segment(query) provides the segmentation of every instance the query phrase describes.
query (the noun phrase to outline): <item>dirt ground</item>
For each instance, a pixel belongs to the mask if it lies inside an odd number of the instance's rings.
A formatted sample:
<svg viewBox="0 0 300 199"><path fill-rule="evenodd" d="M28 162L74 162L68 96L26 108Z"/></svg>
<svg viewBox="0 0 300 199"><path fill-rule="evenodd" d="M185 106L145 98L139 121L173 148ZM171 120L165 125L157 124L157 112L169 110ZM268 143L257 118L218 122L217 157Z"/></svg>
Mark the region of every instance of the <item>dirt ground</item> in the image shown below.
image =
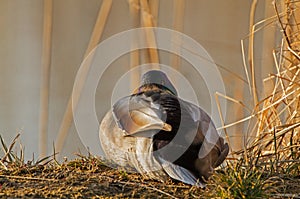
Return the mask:
<svg viewBox="0 0 300 199"><path fill-rule="evenodd" d="M81 158L67 163L59 164L52 162L45 165L33 165L27 164L21 166L12 164L8 165L6 169L0 169L0 197L3 198L199 198L204 190L194 187L170 180L165 183L144 179L140 174L129 174L124 171L108 168L99 159L93 158Z"/></svg>
<svg viewBox="0 0 300 199"><path fill-rule="evenodd" d="M213 187L209 183L207 188L203 189L185 184L171 179L164 183L157 181L146 179L138 174L129 174L122 170L113 169L104 165L103 161L94 157L79 157L81 158L60 164L53 160L43 164L35 164L29 163L20 165L20 162L16 161L9 163L4 167L0 167L0 198L212 198L236 198L234 190L231 190L232 196L226 196L226 190L231 189L226 184L226 180L232 178L231 173L235 170L225 171L219 171L216 175L219 180L213 182ZM254 186L276 186L274 190L281 191L272 196L272 198L299 198L300 178L299 177L278 181L275 176L263 181L271 184L263 183L259 184L259 178L251 173L251 177L248 173L249 184L244 184L248 181L244 179L240 185L235 182L229 186L236 186L238 190L243 190L243 186L251 195L258 189ZM241 177L237 176L237 181Z"/></svg>

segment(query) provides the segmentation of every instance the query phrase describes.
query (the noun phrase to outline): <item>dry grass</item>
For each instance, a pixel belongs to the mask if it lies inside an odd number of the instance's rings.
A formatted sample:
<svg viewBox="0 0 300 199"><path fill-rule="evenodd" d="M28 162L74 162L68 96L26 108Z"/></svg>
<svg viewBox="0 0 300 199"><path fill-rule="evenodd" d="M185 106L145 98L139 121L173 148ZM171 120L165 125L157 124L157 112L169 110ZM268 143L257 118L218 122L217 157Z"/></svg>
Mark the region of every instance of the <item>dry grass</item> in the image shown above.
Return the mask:
<svg viewBox="0 0 300 199"><path fill-rule="evenodd" d="M4 143L3 149L8 151L8 155L0 161L6 166L0 168L0 197L4 198L11 197L34 198L123 198L170 198L199 197L204 190L186 185L180 182L175 182L170 179L168 182L164 183L149 180L144 178L138 174L129 174L120 169L118 170L105 166L104 161L90 155L86 157L78 154L78 159L60 164L56 161L54 157L49 157L36 162L31 161L26 163L19 157L15 156L13 152Z"/></svg>
<svg viewBox="0 0 300 199"><path fill-rule="evenodd" d="M105 161L90 155L84 156L78 154L78 159L70 161L66 161L60 164L56 161L55 156L47 157L41 160L24 162L22 152L17 157L13 150L13 146L18 136L13 141L11 145L7 147L1 137L3 150L7 152L5 156L1 160L2 165L0 168L0 197L5 198L9 197L32 198L260 198L281 196L280 197L292 198L299 195L300 182L299 175L300 171L299 156L299 152L296 153L295 161L283 162L277 162L280 169L275 170L275 165L268 162L264 162L262 156L255 159L251 165L243 159L236 163L231 163L225 168L219 169L208 182L207 188L203 189L184 184L170 179L165 183L147 179L138 174L130 174L121 169L112 169L106 166ZM249 153L249 158L253 158L251 153Z"/></svg>
<svg viewBox="0 0 300 199"><path fill-rule="evenodd" d="M249 126L245 134L245 143L244 150L232 154L237 158L227 162L227 166L220 175L214 176L210 185L214 187L213 196L217 195L223 198L259 198L263 197L294 198L300 198L300 107L300 49L299 45L300 38L299 33L300 27L297 21L300 21L300 2L296 1L287 1L279 6L278 1L274 1L275 16L253 25L250 29L251 33L249 37L250 44L248 55L250 61L248 66L245 60L245 68L249 85L250 92L253 96L254 105L251 109L251 114L244 118L231 124L223 125L224 129L237 124L248 122ZM257 101L255 81L253 69L253 40L254 34L263 29L258 26L264 23L268 25L273 24L278 24L282 33L282 41L281 46L273 51L274 61L277 73L271 74L268 78L264 79L264 83L269 88L265 88L264 98ZM219 96L243 106L249 110L243 103L226 96L219 95ZM252 73L247 73L249 67ZM272 88L268 94L267 92L270 87ZM244 58L247 57L244 53Z"/></svg>

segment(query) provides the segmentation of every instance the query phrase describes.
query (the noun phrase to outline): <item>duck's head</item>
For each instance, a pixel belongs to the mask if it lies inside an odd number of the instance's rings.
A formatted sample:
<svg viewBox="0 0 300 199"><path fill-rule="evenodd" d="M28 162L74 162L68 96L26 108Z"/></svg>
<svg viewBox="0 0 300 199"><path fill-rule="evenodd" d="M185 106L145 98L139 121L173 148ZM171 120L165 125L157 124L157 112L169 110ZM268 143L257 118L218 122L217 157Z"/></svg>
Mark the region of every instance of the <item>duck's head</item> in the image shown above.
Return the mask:
<svg viewBox="0 0 300 199"><path fill-rule="evenodd" d="M141 86L139 87L139 91L142 91L149 86L156 86L158 87L169 91L176 96L177 96L177 92L175 88L171 82L168 78L166 74L161 71L157 70L153 70L146 72L142 77Z"/></svg>

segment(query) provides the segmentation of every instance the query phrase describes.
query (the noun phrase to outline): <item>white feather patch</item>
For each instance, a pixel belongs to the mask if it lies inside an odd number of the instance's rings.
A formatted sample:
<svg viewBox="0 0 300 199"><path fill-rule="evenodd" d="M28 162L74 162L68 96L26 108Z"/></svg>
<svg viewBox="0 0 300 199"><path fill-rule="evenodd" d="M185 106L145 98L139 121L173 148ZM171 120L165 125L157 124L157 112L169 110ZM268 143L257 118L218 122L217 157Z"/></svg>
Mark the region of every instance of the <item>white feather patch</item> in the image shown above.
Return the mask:
<svg viewBox="0 0 300 199"><path fill-rule="evenodd" d="M158 157L158 159L162 166L164 170L170 177L188 184L203 188L205 187L205 184L200 182L199 181L191 172L184 168L180 166L174 164L168 161L167 161L160 157Z"/></svg>

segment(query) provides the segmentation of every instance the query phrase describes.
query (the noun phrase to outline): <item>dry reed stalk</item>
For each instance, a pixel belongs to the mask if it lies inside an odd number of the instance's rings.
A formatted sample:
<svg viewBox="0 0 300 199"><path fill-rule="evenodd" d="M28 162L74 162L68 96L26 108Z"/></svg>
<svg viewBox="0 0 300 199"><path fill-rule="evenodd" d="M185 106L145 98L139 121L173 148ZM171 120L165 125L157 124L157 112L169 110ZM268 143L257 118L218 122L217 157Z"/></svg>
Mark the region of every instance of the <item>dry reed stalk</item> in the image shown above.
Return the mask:
<svg viewBox="0 0 300 199"><path fill-rule="evenodd" d="M233 98L218 92L215 95L216 101L218 108L218 110L222 124L221 124L223 127L217 129L219 130L223 129L226 137L227 142L231 144L230 151L234 158L235 157L233 151L234 153L233 147L231 146L235 145L234 149L235 148L241 149L246 146L244 146L241 141L243 141L242 139L242 131L240 130L236 133L234 134L241 134L240 136L233 136L232 134L230 137L228 131L227 133L227 128L222 128L226 126L220 105L219 98L220 97L230 102L232 102L235 104L231 107L239 108L242 111L246 110L249 113L251 113L251 109L245 105L242 101L238 100L237 100L236 96ZM240 145L236 145L233 141L237 141L241 144ZM237 128L235 129L241 129L239 128L238 128L236 122L232 127L236 126ZM234 140L229 139L231 138L234 138ZM246 141L243 142L246 143ZM239 99L241 99L240 97ZM241 121L240 123L242 123Z"/></svg>
<svg viewBox="0 0 300 199"><path fill-rule="evenodd" d="M51 59L52 41L52 30L53 0L44 0L44 10L43 29L43 33L42 56L42 60L41 77L40 100L40 110L39 133L39 156L42 157L46 156L47 152L48 121L49 113L49 100L50 78Z"/></svg>
<svg viewBox="0 0 300 199"><path fill-rule="evenodd" d="M255 15L257 4L257 0L252 0L250 11L249 29L250 35L249 33L248 52L248 61L250 70L251 78L251 84L249 81L250 90L249 90L253 98L253 102L254 112L258 109L259 109L259 104L257 92L256 79L254 61L254 35L256 31L255 28L256 28L255 21ZM253 118L249 121L248 127L250 127L250 125L253 120L254 119L258 119L258 121L255 121L255 126L258 125L259 127L259 123L256 122L258 122L262 119L263 115L260 115L260 116ZM255 135L258 136L259 136L259 134Z"/></svg>
<svg viewBox="0 0 300 199"><path fill-rule="evenodd" d="M232 132L234 132L234 134L241 136L236 138L233 142L235 144L235 148L238 149L242 149L245 145L244 146L245 140L240 138L244 137L242 136L241 125L237 125L232 127ZM242 99L244 95L244 91L245 87L244 84L240 85L237 80L234 80L236 86L235 86L236 91L234 93L234 98L237 99ZM246 108L242 106L238 106L240 105L236 103L232 105L232 109L235 110L235 114L234 112L236 118L242 118L245 116L244 113L244 108Z"/></svg>
<svg viewBox="0 0 300 199"><path fill-rule="evenodd" d="M153 0L149 1L149 8L153 18L152 17L153 23L154 24L152 25L157 26L158 19L159 9L159 0Z"/></svg>
<svg viewBox="0 0 300 199"><path fill-rule="evenodd" d="M221 124L223 127L225 124L224 117L222 112L220 103L219 98L219 96L223 97L226 96L218 92L215 93L215 98L217 105L219 116L220 116ZM225 127L224 132L226 137L225 137L227 142L230 143L229 136L227 132L227 130ZM229 145L229 147L231 155L233 151L232 149L232 145Z"/></svg>
<svg viewBox="0 0 300 199"><path fill-rule="evenodd" d="M173 3L173 25L173 30L181 32L183 32L184 24L184 18L185 4L185 0L174 0ZM176 54L170 54L170 59L171 57L170 64L174 70L180 71L179 70L181 63L181 56L180 56ZM182 38L177 34L173 34L172 37L172 42L174 42L173 49L176 53L180 53L180 49L182 41ZM176 83L176 77L174 76L172 77L171 77L173 82Z"/></svg>
<svg viewBox="0 0 300 199"><path fill-rule="evenodd" d="M55 144L56 151L61 152L62 149L66 138L70 128L73 121L73 114L72 105L74 109L75 108L77 107L78 102L81 92L82 89L86 80L87 74L89 70L90 66L91 63L87 63L83 65L82 74L83 74L80 78L78 83L79 87L78 92L71 95L68 101L67 107L60 127L59 132L56 139ZM97 19L87 48L86 50L83 58L85 59L94 48L96 47L100 40L107 20L107 18L110 12L112 4L112 0L103 0L101 7L99 11ZM88 60L92 60L92 57L91 59Z"/></svg>
<svg viewBox="0 0 300 199"><path fill-rule="evenodd" d="M152 48L148 48L148 52L149 60L152 65L152 69L160 69L159 64L158 66L159 61L159 57L157 48L155 35L153 29L149 27L154 27L153 21L153 17L150 11L149 4L150 3L146 0L140 0L141 9L141 13L142 23L144 27L148 27L145 30L146 42L147 40L148 46L152 46Z"/></svg>
<svg viewBox="0 0 300 199"><path fill-rule="evenodd" d="M233 126L247 121L253 118L257 117L272 108L276 105L280 104L286 98L290 96L296 92L294 91L293 91L286 96L283 96L283 97L276 100L276 101L269 104L265 107L258 111L256 111L252 114L251 115L241 119L237 121L223 126L218 128L217 130L225 129ZM300 88L297 88L296 91L299 91L300 89Z"/></svg>
<svg viewBox="0 0 300 199"><path fill-rule="evenodd" d="M21 176L5 175L0 175L0 177L5 178L15 179L26 180L32 180L37 181L35 180L40 181L53 181L57 182L60 180L56 179L52 179L42 178L33 177L25 176Z"/></svg>
<svg viewBox="0 0 300 199"><path fill-rule="evenodd" d="M300 20L300 9L293 9L300 6L299 2L293 2L289 1L286 5L281 5L281 13L275 0L274 7L279 24L283 34L283 41L279 50L273 52L274 64L276 70L276 74L271 74L270 77L265 79L264 81L271 81L274 86L271 94L261 101L262 107L253 114L260 118L259 124L257 130L257 136L255 140L249 144L251 150L258 156L267 157L261 160L260 164L271 165L275 172L276 172L288 165L286 162L297 160L299 163L300 123L300 108L299 104L300 100L300 79L299 75L300 71L299 67L300 63L299 55L300 51L298 34L300 27L297 22Z"/></svg>
<svg viewBox="0 0 300 199"><path fill-rule="evenodd" d="M139 0L128 0L131 17L131 20L132 28L138 28L140 25L140 7ZM140 64L140 57L139 59L140 54L140 50L137 49L138 50L132 50L130 53L130 69L132 69ZM139 86L140 78L140 73L136 72L132 72L130 81L131 91L133 91ZM137 45L136 40L133 40L132 44L132 49L136 49L137 48Z"/></svg>
<svg viewBox="0 0 300 199"><path fill-rule="evenodd" d="M270 1L265 1L265 20L263 20L255 24L256 27L262 24L262 28L264 28L263 35L262 48L262 52L272 52L276 43L276 27L272 25L277 18L275 14L275 12L272 6ZM269 73L273 70L273 66L274 62L273 57L269 55L270 56L264 56L264 59L262 59L260 64L261 68L260 70L263 75L265 75ZM265 96L268 96L271 92L274 85L273 85L271 81L262 82L265 83L263 84L264 90L263 92ZM256 28L257 32L259 28Z"/></svg>
<svg viewBox="0 0 300 199"><path fill-rule="evenodd" d="M249 29L250 33L249 38L248 59L249 64L251 73L251 84L253 99L254 105L255 107L258 102L257 92L255 76L254 59L254 47L253 49L254 43L254 23L257 0L253 0L251 5L250 16Z"/></svg>

